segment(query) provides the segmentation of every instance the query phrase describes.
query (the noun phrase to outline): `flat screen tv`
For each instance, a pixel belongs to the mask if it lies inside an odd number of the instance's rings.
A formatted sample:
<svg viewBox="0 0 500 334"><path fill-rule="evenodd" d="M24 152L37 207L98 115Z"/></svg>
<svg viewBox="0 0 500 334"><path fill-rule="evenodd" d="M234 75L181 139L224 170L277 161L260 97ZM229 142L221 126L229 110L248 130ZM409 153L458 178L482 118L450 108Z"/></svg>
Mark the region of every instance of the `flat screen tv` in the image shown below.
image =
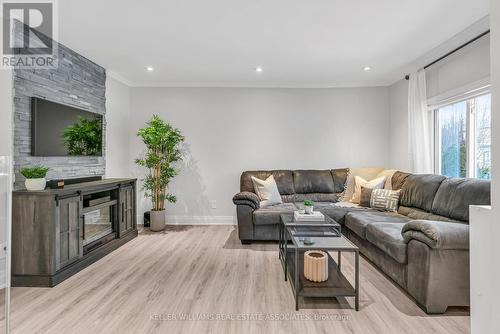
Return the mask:
<svg viewBox="0 0 500 334"><path fill-rule="evenodd" d="M102 115L97 114L70 106L57 103L39 98L31 97L32 123L31 127L32 133L31 152L33 156L102 156Z"/></svg>

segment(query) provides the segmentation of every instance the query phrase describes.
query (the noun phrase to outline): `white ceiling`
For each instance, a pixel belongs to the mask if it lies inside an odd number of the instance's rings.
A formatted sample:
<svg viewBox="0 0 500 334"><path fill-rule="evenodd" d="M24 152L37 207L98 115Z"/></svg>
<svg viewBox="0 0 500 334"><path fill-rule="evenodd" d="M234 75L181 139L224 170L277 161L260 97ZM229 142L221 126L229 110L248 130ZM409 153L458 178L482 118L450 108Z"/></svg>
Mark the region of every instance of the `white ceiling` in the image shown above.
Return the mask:
<svg viewBox="0 0 500 334"><path fill-rule="evenodd" d="M411 66L412 62L487 15L489 11L489 0L199 0L128 1L121 0L59 0L59 41L81 53L131 84L139 86L238 86L261 87L323 87L388 85L401 78ZM371 72L363 72L363 66L372 66ZM147 65L155 67L152 73L145 70ZM262 73L255 73L256 66L264 68Z"/></svg>

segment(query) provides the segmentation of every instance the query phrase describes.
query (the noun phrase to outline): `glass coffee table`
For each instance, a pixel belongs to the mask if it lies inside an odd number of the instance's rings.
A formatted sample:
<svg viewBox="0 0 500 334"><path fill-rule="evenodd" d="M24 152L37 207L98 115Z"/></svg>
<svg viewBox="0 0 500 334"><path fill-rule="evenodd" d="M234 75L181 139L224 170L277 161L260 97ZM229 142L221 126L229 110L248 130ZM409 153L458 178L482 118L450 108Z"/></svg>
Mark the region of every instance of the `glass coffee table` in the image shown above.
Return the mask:
<svg viewBox="0 0 500 334"><path fill-rule="evenodd" d="M289 281L293 291L297 310L299 310L299 297L355 297L355 310L359 311L359 248L341 234L341 228L339 224L325 215L325 222L309 222L295 221L292 214L281 214L280 218L279 237L279 257L283 266L285 281ZM328 280L318 283L307 280L304 276L304 253L309 250L323 250L328 256ZM349 282L342 272L341 263L341 252L354 252L355 259L354 286ZM329 252L337 252L336 262Z"/></svg>

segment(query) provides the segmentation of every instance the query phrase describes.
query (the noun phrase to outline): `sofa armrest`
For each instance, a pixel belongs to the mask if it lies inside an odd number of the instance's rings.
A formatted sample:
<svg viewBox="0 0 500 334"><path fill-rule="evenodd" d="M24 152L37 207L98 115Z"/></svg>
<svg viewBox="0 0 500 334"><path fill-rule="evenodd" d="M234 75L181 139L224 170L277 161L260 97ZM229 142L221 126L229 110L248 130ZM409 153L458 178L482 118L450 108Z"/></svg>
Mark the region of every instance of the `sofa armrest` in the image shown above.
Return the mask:
<svg viewBox="0 0 500 334"><path fill-rule="evenodd" d="M258 209L260 206L260 200L258 196L254 193L250 192L241 192L234 195L233 199L233 203L236 205L246 205L250 206L254 209Z"/></svg>
<svg viewBox="0 0 500 334"><path fill-rule="evenodd" d="M426 244L431 248L436 249L469 250L469 226L466 224L446 222L425 220L412 220L405 225L402 230L402 235L405 242L408 243L412 240L417 240Z"/></svg>

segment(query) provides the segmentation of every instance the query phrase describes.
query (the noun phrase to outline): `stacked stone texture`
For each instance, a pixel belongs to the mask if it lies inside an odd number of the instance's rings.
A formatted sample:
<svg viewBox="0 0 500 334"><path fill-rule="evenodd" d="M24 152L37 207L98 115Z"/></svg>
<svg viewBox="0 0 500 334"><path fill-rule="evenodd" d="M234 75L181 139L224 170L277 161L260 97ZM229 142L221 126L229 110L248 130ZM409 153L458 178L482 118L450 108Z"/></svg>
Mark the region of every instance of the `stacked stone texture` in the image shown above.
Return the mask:
<svg viewBox="0 0 500 334"><path fill-rule="evenodd" d="M20 174L20 169L25 166L42 165L50 168L47 179L71 178L100 175L105 175L105 134L106 124L105 117L103 117L103 153L101 157L39 157L31 156L31 97L36 97L71 106L99 114L105 116L105 86L106 76L105 69L63 45L57 44L58 64L57 69L17 69L13 71L14 99L14 155L15 189L23 188L24 178Z"/></svg>

